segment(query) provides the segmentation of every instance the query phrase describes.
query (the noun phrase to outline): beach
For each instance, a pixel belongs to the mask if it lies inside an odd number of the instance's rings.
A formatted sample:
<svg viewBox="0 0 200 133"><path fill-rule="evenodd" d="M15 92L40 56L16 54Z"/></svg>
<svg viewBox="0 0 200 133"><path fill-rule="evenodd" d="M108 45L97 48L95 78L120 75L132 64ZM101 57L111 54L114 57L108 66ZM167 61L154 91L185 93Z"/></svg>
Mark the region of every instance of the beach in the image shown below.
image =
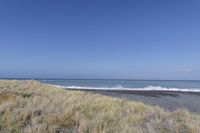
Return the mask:
<svg viewBox="0 0 200 133"><path fill-rule="evenodd" d="M35 132L44 133L64 133L103 133L101 132L110 133L145 133L147 132L152 133L175 132L179 133L180 132L195 133L200 132L200 117L199 113L190 112L185 109L168 110L155 106L121 98L110 96L106 96L102 92L102 94L94 92L79 91L70 90L54 87L51 85L45 84L38 81L28 80L0 80L0 132L7 133L14 132L31 133Z"/></svg>
<svg viewBox="0 0 200 133"><path fill-rule="evenodd" d="M190 111L200 113L200 93L187 92L183 92L157 91L121 91L123 90L118 91L114 90L106 91L98 91L92 90L94 91L89 90L85 90L94 93L98 93L109 96L115 97L132 101L137 101L152 105L157 106L173 111L177 109L186 109Z"/></svg>
<svg viewBox="0 0 200 133"><path fill-rule="evenodd" d="M40 80L40 81L51 85L55 87L62 88L67 90L80 91L84 91L92 93L96 93L108 96L115 97L122 99L125 99L131 101L137 101L152 105L161 107L171 111L182 108L190 111L199 113L200 111L200 82L198 81L176 81L170 80L172 81L160 80L105 80L72 80L53 79L49 80Z"/></svg>

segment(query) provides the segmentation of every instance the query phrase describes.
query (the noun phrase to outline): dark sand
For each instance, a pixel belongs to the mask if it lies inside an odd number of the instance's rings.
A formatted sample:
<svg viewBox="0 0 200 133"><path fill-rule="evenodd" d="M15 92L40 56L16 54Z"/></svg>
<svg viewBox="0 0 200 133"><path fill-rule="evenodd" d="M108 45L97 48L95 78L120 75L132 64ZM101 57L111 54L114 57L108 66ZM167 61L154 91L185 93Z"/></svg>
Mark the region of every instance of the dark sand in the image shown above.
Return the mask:
<svg viewBox="0 0 200 133"><path fill-rule="evenodd" d="M164 108L168 110L176 110L181 108L182 109L187 109L190 111L200 113L200 93L182 92L163 91L127 91L119 90L121 91L115 90L85 90L83 91L88 91L92 93L98 93L109 96L116 97L123 99L137 101L143 102L152 105L156 105Z"/></svg>

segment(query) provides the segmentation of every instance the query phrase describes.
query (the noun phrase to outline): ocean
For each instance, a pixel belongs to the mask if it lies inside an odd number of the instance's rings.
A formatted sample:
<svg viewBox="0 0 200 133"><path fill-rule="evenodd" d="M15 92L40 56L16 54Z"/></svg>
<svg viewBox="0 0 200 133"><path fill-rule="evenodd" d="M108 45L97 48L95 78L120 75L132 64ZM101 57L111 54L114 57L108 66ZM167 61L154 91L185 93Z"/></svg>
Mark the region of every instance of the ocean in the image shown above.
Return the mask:
<svg viewBox="0 0 200 133"><path fill-rule="evenodd" d="M200 92L200 81L187 81L159 80L128 80L100 79L75 79L41 79L40 81L44 82L48 84L54 85L58 87L72 89L98 90L127 90L132 91L130 90L138 91L136 90L145 91L173 91L192 92Z"/></svg>

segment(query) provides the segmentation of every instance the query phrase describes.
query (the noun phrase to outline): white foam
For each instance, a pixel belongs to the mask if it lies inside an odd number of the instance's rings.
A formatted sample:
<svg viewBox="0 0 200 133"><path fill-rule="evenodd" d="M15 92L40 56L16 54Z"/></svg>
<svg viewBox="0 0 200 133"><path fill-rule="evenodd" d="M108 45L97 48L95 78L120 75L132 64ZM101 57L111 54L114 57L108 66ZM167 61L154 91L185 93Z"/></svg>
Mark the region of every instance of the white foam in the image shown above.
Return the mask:
<svg viewBox="0 0 200 133"><path fill-rule="evenodd" d="M50 83L50 85L55 87L67 89L82 90L115 90L130 91L167 91L182 92L200 92L200 89L194 88L195 89L191 88L187 89L179 88L169 88L158 86L149 86L142 88L129 88L121 86L113 87L96 87L80 86L68 86L52 85Z"/></svg>

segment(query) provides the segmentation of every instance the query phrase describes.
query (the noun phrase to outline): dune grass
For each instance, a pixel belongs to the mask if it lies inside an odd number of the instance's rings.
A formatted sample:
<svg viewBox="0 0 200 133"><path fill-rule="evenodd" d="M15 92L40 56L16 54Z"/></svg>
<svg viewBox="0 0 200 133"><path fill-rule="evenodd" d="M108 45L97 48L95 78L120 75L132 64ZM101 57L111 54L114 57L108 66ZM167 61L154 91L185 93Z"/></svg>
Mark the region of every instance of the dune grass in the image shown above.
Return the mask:
<svg viewBox="0 0 200 133"><path fill-rule="evenodd" d="M7 133L57 133L61 132L72 133L200 133L200 115L191 113L186 110L179 110L171 112L170 111L166 111L158 107L143 104L143 103L127 101L98 94L91 94L87 92L65 90L57 88L55 88L37 81L28 81L6 80L0 80L0 132Z"/></svg>

